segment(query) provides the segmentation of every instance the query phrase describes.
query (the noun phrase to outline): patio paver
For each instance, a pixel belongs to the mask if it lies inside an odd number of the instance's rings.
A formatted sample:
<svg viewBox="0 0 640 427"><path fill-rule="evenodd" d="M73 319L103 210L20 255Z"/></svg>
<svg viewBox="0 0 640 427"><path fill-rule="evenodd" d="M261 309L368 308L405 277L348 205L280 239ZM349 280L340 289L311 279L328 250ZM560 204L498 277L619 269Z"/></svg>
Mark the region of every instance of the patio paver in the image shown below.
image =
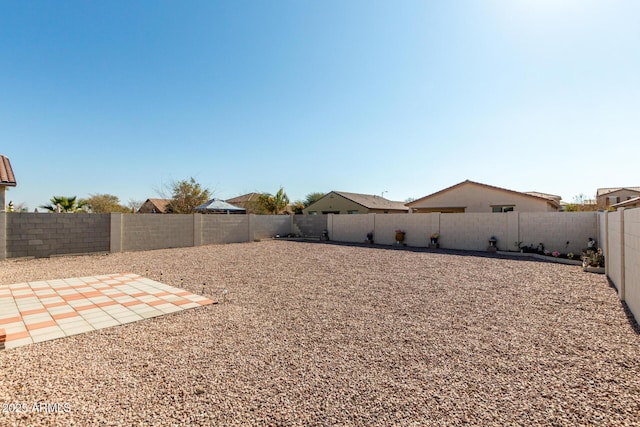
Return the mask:
<svg viewBox="0 0 640 427"><path fill-rule="evenodd" d="M125 273L14 284L0 287L0 350L7 349L125 324L187 309L216 303L211 299L131 273Z"/></svg>

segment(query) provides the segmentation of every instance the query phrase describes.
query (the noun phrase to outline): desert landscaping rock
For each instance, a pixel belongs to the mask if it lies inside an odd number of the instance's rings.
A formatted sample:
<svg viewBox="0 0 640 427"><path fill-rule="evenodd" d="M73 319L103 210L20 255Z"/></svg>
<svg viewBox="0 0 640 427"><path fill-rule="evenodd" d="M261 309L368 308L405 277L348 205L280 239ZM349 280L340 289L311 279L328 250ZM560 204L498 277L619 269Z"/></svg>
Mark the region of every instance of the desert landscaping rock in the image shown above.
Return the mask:
<svg viewBox="0 0 640 427"><path fill-rule="evenodd" d="M20 282L113 273L133 272L199 294L221 301L224 288L227 302L0 352L0 381L1 425L161 426L266 425L640 425L640 334L604 276L586 273L578 266L465 254L283 241L263 242L127 253L0 262L0 286Z"/></svg>

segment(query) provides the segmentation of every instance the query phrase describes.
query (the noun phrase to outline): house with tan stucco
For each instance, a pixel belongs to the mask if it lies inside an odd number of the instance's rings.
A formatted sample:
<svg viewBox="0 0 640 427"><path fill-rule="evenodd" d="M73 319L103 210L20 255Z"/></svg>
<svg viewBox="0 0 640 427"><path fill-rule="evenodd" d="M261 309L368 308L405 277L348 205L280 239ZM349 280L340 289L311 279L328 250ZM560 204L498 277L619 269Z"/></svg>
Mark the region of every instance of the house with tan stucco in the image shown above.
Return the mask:
<svg viewBox="0 0 640 427"><path fill-rule="evenodd" d="M609 207L616 210L617 210L621 208L629 209L636 208L640 208L640 197L636 197L634 198L628 199L619 203L614 204Z"/></svg>
<svg viewBox="0 0 640 427"><path fill-rule="evenodd" d="M597 188L596 199L597 205L599 209L607 209L621 207L625 206L614 206L632 199L640 197L640 187L616 187L612 188Z"/></svg>
<svg viewBox="0 0 640 427"><path fill-rule="evenodd" d="M326 214L355 214L378 213L408 213L409 209L403 202L393 201L386 199L381 196L337 191L331 191L314 203L303 209L303 214L307 215Z"/></svg>
<svg viewBox="0 0 640 427"><path fill-rule="evenodd" d="M511 211L524 212L556 212L560 210L560 196L537 192L520 192L467 180L406 204L414 213L429 213L433 212L448 213L460 213L507 212Z"/></svg>

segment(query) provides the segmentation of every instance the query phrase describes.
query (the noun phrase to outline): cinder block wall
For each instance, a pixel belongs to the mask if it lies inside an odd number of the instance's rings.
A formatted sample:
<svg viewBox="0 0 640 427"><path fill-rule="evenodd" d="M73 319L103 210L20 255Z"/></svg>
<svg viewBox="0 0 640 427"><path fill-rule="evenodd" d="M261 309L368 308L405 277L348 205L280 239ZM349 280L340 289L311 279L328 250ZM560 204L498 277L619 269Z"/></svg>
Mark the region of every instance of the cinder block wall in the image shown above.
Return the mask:
<svg viewBox="0 0 640 427"><path fill-rule="evenodd" d="M6 212L0 212L0 260L7 258L6 247L6 233L7 229L6 220Z"/></svg>
<svg viewBox="0 0 640 427"><path fill-rule="evenodd" d="M395 243L395 234L396 230L401 230L405 231L405 243L410 246L420 246L424 247L427 243L425 233L428 233L427 219L431 214L412 215L402 214L368 214L373 219L368 222L373 223L374 237L375 243L391 245ZM359 240L361 241L366 237L362 235Z"/></svg>
<svg viewBox="0 0 640 427"><path fill-rule="evenodd" d="M323 214L324 215L293 215L293 223L300 233L304 236L321 236L323 231L328 228L328 216Z"/></svg>
<svg viewBox="0 0 640 427"><path fill-rule="evenodd" d="M639 208L624 211L624 226L625 236L624 240L625 268L625 301L637 320L640 320L640 208Z"/></svg>
<svg viewBox="0 0 640 427"><path fill-rule="evenodd" d="M154 214L122 214L122 251L137 251L167 248L188 247L194 245L194 222L193 215L182 215L174 214L170 215Z"/></svg>
<svg viewBox="0 0 640 427"><path fill-rule="evenodd" d="M331 216L334 220L329 231L329 236L331 240L343 242L363 242L366 238L367 232L374 231L374 227L369 222L373 216L369 214L355 214L351 215L337 215ZM339 216L339 220L335 221L336 220Z"/></svg>
<svg viewBox="0 0 640 427"><path fill-rule="evenodd" d="M486 250L490 237L496 237L498 249L506 251L518 251L515 242L532 243L537 246L541 241L549 251L572 252L579 254L589 237L597 237L597 216L595 212L575 213L529 213L510 212L506 213L480 213L446 214L435 213L411 214L330 215L330 238L337 241L354 242L363 242L367 232L373 229L375 242L382 244L393 244L395 240L395 230L400 229L406 232L404 243L409 246L424 247L428 245L429 237L434 233L440 233L439 243L442 248L466 250ZM567 247L566 241L571 242Z"/></svg>
<svg viewBox="0 0 640 427"><path fill-rule="evenodd" d="M554 213L520 213L520 240L526 245L532 244L536 246L540 243L544 244L545 248L550 251L558 251L562 253L572 252L578 256L585 247L589 237L598 239L597 212L552 212ZM598 245L603 246L604 242L598 241Z"/></svg>
<svg viewBox="0 0 640 427"><path fill-rule="evenodd" d="M620 285L622 282L622 265L621 261L622 253L622 243L621 228L622 224L621 219L622 211L618 211L608 213L607 252L605 260L607 264L607 274L620 292Z"/></svg>
<svg viewBox="0 0 640 427"><path fill-rule="evenodd" d="M255 215L251 218L253 225L254 239L268 238L273 237L276 235L285 236L291 233L291 217L287 215Z"/></svg>
<svg viewBox="0 0 640 427"><path fill-rule="evenodd" d="M62 214L40 213L11 213L6 215L6 258L31 256L38 257L47 257L53 255L100 252L110 251L110 214Z"/></svg>
<svg viewBox="0 0 640 427"><path fill-rule="evenodd" d="M202 220L202 245L215 244L236 243L252 241L254 239L250 235L250 228L249 219L254 215L241 215L237 214L231 215L206 214L200 216Z"/></svg>
<svg viewBox="0 0 640 427"><path fill-rule="evenodd" d="M513 250L516 248L510 248L507 226L507 213L466 213L464 214L440 214L441 238L440 236L441 247L454 249L484 251L489 245L489 239L494 236L497 240L496 246L501 250Z"/></svg>

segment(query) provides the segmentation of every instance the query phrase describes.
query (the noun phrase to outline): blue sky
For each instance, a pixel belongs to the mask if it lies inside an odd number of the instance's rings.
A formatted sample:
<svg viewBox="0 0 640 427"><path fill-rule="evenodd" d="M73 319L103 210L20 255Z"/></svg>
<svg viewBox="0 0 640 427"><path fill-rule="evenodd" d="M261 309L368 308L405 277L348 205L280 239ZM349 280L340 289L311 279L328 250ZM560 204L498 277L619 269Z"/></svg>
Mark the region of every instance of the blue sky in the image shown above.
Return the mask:
<svg viewBox="0 0 640 427"><path fill-rule="evenodd" d="M254 191L275 193L281 185L293 201L309 193L336 190L382 195L395 201L421 197L467 179L520 191L538 191L561 195L566 202L581 194L593 196L598 187L640 186L637 162L640 151L640 2L575 0L373 1L257 1L0 1L0 153L10 157L18 183L5 197L32 210L57 195L115 194L124 203L158 196L171 182L192 177L223 199Z"/></svg>

